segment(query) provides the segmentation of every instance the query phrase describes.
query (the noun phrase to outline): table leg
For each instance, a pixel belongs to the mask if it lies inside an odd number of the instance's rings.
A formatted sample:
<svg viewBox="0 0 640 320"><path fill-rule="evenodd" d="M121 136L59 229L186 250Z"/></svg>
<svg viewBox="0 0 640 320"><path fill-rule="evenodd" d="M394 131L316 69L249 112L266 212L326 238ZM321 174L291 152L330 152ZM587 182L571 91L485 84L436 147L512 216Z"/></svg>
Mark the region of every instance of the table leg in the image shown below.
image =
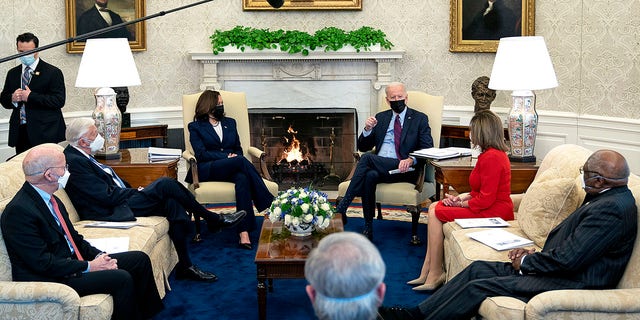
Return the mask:
<svg viewBox="0 0 640 320"><path fill-rule="evenodd" d="M267 291L266 287L265 280L264 278L258 278L257 292L258 298L259 319L261 320L265 320L266 318L266 311L267 303L266 299Z"/></svg>

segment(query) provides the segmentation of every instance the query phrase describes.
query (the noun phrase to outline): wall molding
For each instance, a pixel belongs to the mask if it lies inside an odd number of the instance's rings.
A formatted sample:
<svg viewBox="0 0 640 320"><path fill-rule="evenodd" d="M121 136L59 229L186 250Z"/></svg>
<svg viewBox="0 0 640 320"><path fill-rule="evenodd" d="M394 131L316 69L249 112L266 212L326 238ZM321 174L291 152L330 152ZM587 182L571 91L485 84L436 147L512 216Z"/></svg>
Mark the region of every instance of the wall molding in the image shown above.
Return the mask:
<svg viewBox="0 0 640 320"><path fill-rule="evenodd" d="M640 142L638 138L640 134L640 120L583 115L567 112L539 111L539 122L538 135L536 141L535 154L537 158L542 159L547 152L558 145L569 143L581 145L591 150L604 149L613 149L623 154L627 159L632 171L640 176ZM168 124L170 129L183 129L182 106L165 106L150 108L129 108L132 120L132 125ZM460 124L461 120L467 122L473 114L473 106L445 106L443 113L443 123ZM13 155L15 151L7 145L8 129L8 118L0 119L0 162ZM91 117L91 111L64 113L65 121L69 122L76 117ZM509 109L496 107L491 109L505 120Z"/></svg>

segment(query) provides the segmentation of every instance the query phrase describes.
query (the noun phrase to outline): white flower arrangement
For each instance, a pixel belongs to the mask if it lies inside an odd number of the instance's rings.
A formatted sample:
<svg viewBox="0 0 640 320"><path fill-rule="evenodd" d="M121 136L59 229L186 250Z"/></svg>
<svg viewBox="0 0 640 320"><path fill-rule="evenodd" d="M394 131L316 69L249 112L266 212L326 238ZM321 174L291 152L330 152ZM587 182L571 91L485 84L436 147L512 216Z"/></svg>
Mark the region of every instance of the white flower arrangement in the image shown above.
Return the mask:
<svg viewBox="0 0 640 320"><path fill-rule="evenodd" d="M322 230L328 227L334 214L333 209L327 198L327 194L312 189L308 188L291 188L285 191L279 193L270 206L268 215L270 220L274 222L279 221L284 221L284 225L294 234L298 233L311 232L315 227L315 230Z"/></svg>

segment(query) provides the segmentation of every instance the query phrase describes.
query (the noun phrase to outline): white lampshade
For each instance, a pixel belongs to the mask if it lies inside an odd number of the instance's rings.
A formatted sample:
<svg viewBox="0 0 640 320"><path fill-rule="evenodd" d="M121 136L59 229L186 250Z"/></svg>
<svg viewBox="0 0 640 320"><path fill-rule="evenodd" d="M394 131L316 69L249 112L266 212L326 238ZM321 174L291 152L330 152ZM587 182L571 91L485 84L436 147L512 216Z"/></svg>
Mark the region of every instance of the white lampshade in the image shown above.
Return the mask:
<svg viewBox="0 0 640 320"><path fill-rule="evenodd" d="M494 62L489 84L489 88L496 90L537 90L557 87L558 83L552 63L543 37L539 36L527 36L523 37L515 37L501 38L499 44Z"/></svg>
<svg viewBox="0 0 640 320"><path fill-rule="evenodd" d="M123 87L139 85L141 84L140 78L129 45L128 40L124 38L101 38L87 40L82 57L75 85L77 87L91 88L106 87Z"/></svg>

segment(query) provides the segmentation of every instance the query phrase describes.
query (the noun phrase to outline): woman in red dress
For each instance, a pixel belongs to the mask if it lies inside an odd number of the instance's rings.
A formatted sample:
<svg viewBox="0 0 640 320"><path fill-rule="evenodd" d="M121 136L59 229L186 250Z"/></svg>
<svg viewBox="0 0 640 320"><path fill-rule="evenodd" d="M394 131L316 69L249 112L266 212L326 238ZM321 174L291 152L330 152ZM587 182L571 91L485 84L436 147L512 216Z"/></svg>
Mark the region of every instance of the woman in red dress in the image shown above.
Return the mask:
<svg viewBox="0 0 640 320"><path fill-rule="evenodd" d="M419 278L407 282L411 285L419 285L413 290L434 290L444 283L445 275L443 268L444 250L443 245L444 237L442 227L444 223L453 221L458 218L469 218L500 217L506 220L513 220L513 205L510 195L511 166L506 152L509 148L504 140L502 123L500 118L490 110L482 110L475 114L469 125L470 133L469 137L472 143L482 149L474 168L469 177L470 193L456 196L445 194L444 200L430 204L428 212L428 240L426 254Z"/></svg>

